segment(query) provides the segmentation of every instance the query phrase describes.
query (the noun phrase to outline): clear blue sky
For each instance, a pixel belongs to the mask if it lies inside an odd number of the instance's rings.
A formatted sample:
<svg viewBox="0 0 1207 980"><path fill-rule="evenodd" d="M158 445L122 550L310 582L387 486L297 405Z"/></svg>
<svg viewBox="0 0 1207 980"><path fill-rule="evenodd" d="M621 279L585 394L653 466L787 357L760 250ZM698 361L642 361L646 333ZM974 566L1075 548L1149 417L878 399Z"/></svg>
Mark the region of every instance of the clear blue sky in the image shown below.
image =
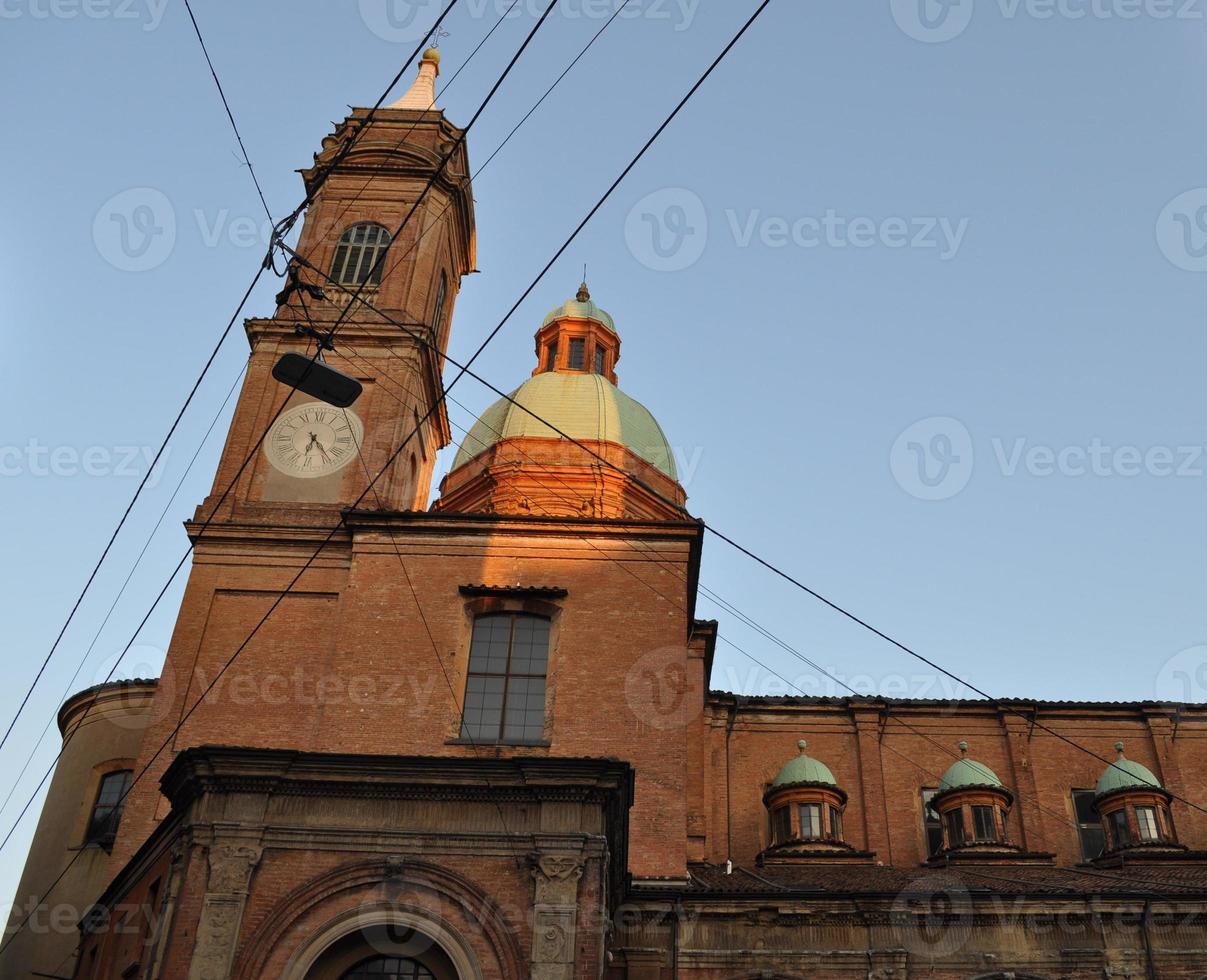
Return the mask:
<svg viewBox="0 0 1207 980"><path fill-rule="evenodd" d="M624 341L620 384L654 411L680 455L693 511L879 626L997 695L1084 699L1207 698L1207 616L1203 568L1207 472L1203 319L1207 268L1207 1L990 2L936 3L813 3L778 0L487 351L480 371L504 388L527 377L539 317L573 292L587 261L594 298L614 315ZM2 0L6 131L0 245L5 373L0 493L6 574L0 721L7 722L138 480L121 447L155 447L259 262L261 212L182 5L151 0ZM631 0L638 17L620 19L476 182L480 275L467 278L454 319L453 356L471 352L755 4ZM349 104L370 105L414 44L405 3L297 0L231 5L197 0L197 13L274 213L290 210L302 196L296 173ZM703 583L854 686L898 695L947 696L952 686L713 540L705 546ZM10 742L0 754L0 800L9 789L247 355L237 328ZM187 543L179 524L207 492L226 422L223 415L72 689L101 680ZM470 137L471 160L481 163L602 21L609 0L569 0L552 19ZM464 123L533 21L534 0L525 0L441 101L452 120ZM780 649L703 600L699 614L722 619L722 634L810 692L842 694ZM445 80L499 15L495 0L464 0L443 43ZM177 586L142 633L120 675L158 671L179 599ZM713 683L753 694L776 682L722 643ZM146 203L163 235L133 263L116 248L119 211L138 223ZM38 807L0 855L0 894L11 894ZM0 819L4 831L55 751L48 737ZM468 379L453 394L473 413L494 397ZM275 280L257 290L247 313L268 314Z"/></svg>

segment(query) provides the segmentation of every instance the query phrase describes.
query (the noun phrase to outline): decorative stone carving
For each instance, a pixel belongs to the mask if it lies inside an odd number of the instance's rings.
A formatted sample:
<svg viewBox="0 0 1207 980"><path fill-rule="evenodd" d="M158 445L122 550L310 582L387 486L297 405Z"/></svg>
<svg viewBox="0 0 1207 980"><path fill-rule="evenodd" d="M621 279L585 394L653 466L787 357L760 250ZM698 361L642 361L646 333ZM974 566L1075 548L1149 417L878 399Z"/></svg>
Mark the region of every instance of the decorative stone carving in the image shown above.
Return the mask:
<svg viewBox="0 0 1207 980"><path fill-rule="evenodd" d="M578 884L585 870L580 854L554 853L537 853L532 860L535 885L532 980L571 980L574 975Z"/></svg>
<svg viewBox="0 0 1207 980"><path fill-rule="evenodd" d="M262 853L261 847L243 844L216 844L209 851L209 866L210 870L208 888L209 894L246 894L252 871L259 861Z"/></svg>
<svg viewBox="0 0 1207 980"><path fill-rule="evenodd" d="M533 859L534 868L533 873L536 880L536 903L542 904L576 906L578 882L583 875L583 865L579 855L561 854L538 854Z"/></svg>
<svg viewBox="0 0 1207 980"><path fill-rule="evenodd" d="M262 855L262 847L243 843L219 843L212 846L209 852L209 877L188 976L189 980L228 980L252 873Z"/></svg>
<svg viewBox="0 0 1207 980"><path fill-rule="evenodd" d="M564 925L556 921L554 916L546 913L534 937L534 946L533 957L534 963L558 963L564 960L567 949L567 932Z"/></svg>

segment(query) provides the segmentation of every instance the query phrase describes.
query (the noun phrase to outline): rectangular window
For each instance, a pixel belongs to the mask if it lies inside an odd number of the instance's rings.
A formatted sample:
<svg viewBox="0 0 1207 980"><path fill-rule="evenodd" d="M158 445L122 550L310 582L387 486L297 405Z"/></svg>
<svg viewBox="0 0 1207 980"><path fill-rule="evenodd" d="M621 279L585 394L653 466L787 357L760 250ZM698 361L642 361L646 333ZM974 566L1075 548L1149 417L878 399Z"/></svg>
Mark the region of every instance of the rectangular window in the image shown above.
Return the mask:
<svg viewBox="0 0 1207 980"><path fill-rule="evenodd" d="M132 770L121 770L109 773L102 777L88 826L85 843L107 846L114 841L125 803L125 798L132 783L133 775Z"/></svg>
<svg viewBox="0 0 1207 980"><path fill-rule="evenodd" d="M557 361L558 347L556 343L553 343L548 346L546 369L551 372L556 369Z"/></svg>
<svg viewBox="0 0 1207 980"><path fill-rule="evenodd" d="M569 343L569 356L568 367L573 370L583 370L585 367L585 339L571 339Z"/></svg>
<svg viewBox="0 0 1207 980"><path fill-rule="evenodd" d="M1137 826L1140 840L1145 841L1155 841L1161 839L1156 810L1150 806L1137 806L1135 810Z"/></svg>
<svg viewBox="0 0 1207 980"><path fill-rule="evenodd" d="M595 364L594 373L599 374L604 374L605 354L604 349L600 346L595 346Z"/></svg>
<svg viewBox="0 0 1207 980"><path fill-rule="evenodd" d="M974 839L981 842L992 842L998 839L995 823L994 812L995 807L984 805L976 805L972 807Z"/></svg>
<svg viewBox="0 0 1207 980"><path fill-rule="evenodd" d="M830 838L839 841L843 840L842 814L840 810L836 807L831 806L829 809L830 829Z"/></svg>
<svg viewBox="0 0 1207 980"><path fill-rule="evenodd" d="M821 839L823 835L822 830L821 804L800 804L798 809L801 828L800 833L801 838L807 840Z"/></svg>
<svg viewBox="0 0 1207 980"><path fill-rule="evenodd" d="M474 623L461 736L474 741L495 742L540 742L544 734L545 692L549 636L549 620L535 616L506 613L479 617Z"/></svg>
<svg viewBox="0 0 1207 980"><path fill-rule="evenodd" d="M949 847L955 847L965 843L962 809L958 808L946 813L945 818L948 842Z"/></svg>
<svg viewBox="0 0 1207 980"><path fill-rule="evenodd" d="M1092 860L1100 856L1105 849L1105 834L1101 822L1093 806L1096 791L1091 789L1072 789L1072 795L1083 860Z"/></svg>
<svg viewBox="0 0 1207 980"><path fill-rule="evenodd" d="M780 843L790 840L792 836L791 829L791 812L789 807L784 806L772 811L772 833L773 843Z"/></svg>
<svg viewBox="0 0 1207 980"><path fill-rule="evenodd" d="M923 806L924 830L928 856L933 856L941 850L943 845L943 835L940 817L929 803L938 790L931 788L922 788L921 793Z"/></svg>
<svg viewBox="0 0 1207 980"><path fill-rule="evenodd" d="M1125 809L1120 809L1111 813L1109 818L1113 847L1118 848L1128 846L1131 842L1131 834L1128 826Z"/></svg>

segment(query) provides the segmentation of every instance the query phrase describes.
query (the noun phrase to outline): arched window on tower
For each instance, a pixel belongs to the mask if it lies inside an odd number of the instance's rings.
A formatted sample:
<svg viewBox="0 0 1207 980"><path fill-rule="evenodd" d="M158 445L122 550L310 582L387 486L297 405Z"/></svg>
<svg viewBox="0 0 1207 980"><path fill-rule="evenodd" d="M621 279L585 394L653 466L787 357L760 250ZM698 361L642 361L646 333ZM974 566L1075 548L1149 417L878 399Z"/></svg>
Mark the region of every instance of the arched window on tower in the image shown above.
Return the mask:
<svg viewBox="0 0 1207 980"><path fill-rule="evenodd" d="M337 246L331 269L331 278L343 286L376 285L380 283L384 264L384 255L391 243L390 233L384 226L370 221L353 225L344 231Z"/></svg>
<svg viewBox="0 0 1207 980"><path fill-rule="evenodd" d="M442 271L434 307L431 328L439 336L442 326L444 313L444 309L447 297L447 276Z"/></svg>
<svg viewBox="0 0 1207 980"><path fill-rule="evenodd" d="M541 741L544 735L545 696L550 626L549 619L528 614L507 612L480 616L474 621L461 736L475 742L529 743Z"/></svg>

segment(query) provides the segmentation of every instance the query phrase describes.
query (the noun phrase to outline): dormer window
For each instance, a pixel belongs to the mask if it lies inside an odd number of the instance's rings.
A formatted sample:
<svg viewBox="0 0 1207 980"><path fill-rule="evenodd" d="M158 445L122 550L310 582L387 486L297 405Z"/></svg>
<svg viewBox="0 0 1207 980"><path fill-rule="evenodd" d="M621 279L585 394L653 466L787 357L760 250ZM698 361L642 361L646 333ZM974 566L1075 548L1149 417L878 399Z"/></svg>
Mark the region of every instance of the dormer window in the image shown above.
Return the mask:
<svg viewBox="0 0 1207 980"><path fill-rule="evenodd" d="M757 857L760 864L811 860L830 862L870 861L874 855L857 849L843 839L843 812L848 796L838 785L827 766L804 753L807 743L802 739L797 743L801 754L782 767L764 794L763 800L770 817L770 845Z"/></svg>
<svg viewBox="0 0 1207 980"><path fill-rule="evenodd" d="M1130 861L1144 858L1145 854L1157 854L1167 859L1174 854L1188 851L1185 845L1179 844L1174 831L1170 809L1172 794L1167 791L1149 768L1124 756L1122 741L1115 744L1118 757L1102 774L1096 787L1093 808L1101 819L1106 835L1106 850L1095 863L1110 863L1121 859L1120 852L1125 852Z"/></svg>
<svg viewBox="0 0 1207 980"><path fill-rule="evenodd" d="M580 338L572 338L569 343L569 349L568 368L572 370L583 370L585 367L585 340Z"/></svg>
<svg viewBox="0 0 1207 980"><path fill-rule="evenodd" d="M947 848L958 847L965 843L965 839L962 810L958 808L948 811L944 817L946 826Z"/></svg>
<svg viewBox="0 0 1207 980"><path fill-rule="evenodd" d="M1126 816L1126 811L1122 809L1110 814L1109 825L1112 846L1116 849L1128 846L1131 842L1131 835Z"/></svg>
<svg viewBox="0 0 1207 980"><path fill-rule="evenodd" d="M1049 863L1054 856L1046 852L1031 852L1009 841L1007 830L1009 814L1014 795L1004 786L991 768L968 757L968 742L959 742L960 757L945 773L936 792L928 798L925 790L923 798L938 818L941 834L940 847L931 850L930 864L981 860L990 855L994 861L1011 860Z"/></svg>
<svg viewBox="0 0 1207 980"><path fill-rule="evenodd" d="M800 835L801 840L818 840L823 839L822 824L822 808L820 804L812 803L799 805Z"/></svg>
<svg viewBox="0 0 1207 980"><path fill-rule="evenodd" d="M995 818L995 807L987 805L976 805L972 807L974 839L979 842L996 842L999 838Z"/></svg>
<svg viewBox="0 0 1207 980"><path fill-rule="evenodd" d="M557 365L558 344L552 342L548 347L547 351L546 368L547 371L554 371Z"/></svg>
<svg viewBox="0 0 1207 980"><path fill-rule="evenodd" d="M391 243L390 232L383 226L373 222L362 222L349 227L340 238L331 267L331 278L343 286L376 285L380 283L384 264L384 256Z"/></svg>
<svg viewBox="0 0 1207 980"><path fill-rule="evenodd" d="M772 839L773 843L783 843L792 839L791 809L785 805L772 811L771 820Z"/></svg>
<svg viewBox="0 0 1207 980"><path fill-rule="evenodd" d="M594 374L604 374L605 354L603 347L596 345L595 351Z"/></svg>
<svg viewBox="0 0 1207 980"><path fill-rule="evenodd" d="M1161 839L1162 835L1159 828L1157 812L1156 808L1151 806L1137 806L1135 809L1139 839L1143 841L1156 841Z"/></svg>

